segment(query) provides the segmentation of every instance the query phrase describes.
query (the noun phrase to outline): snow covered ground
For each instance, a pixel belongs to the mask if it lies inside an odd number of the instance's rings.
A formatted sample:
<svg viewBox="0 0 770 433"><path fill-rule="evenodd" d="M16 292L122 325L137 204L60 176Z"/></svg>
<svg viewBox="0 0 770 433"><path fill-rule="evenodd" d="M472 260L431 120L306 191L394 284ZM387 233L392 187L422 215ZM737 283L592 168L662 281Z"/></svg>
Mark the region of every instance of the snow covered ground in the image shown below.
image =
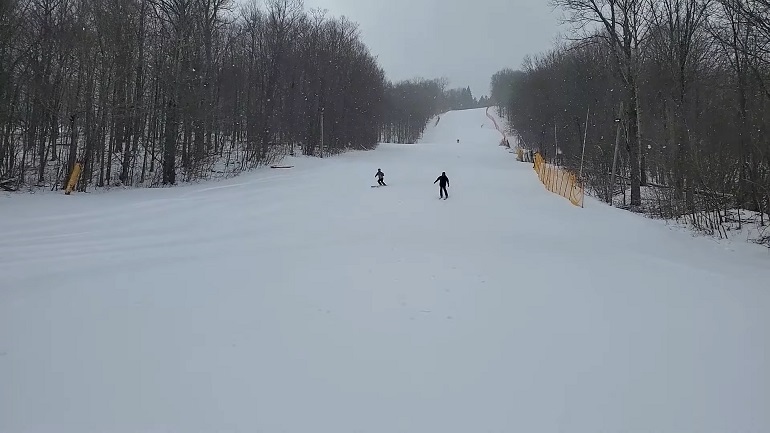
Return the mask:
<svg viewBox="0 0 770 433"><path fill-rule="evenodd" d="M446 113L418 145L387 144L372 152L356 152L329 159L293 158L291 170L262 170L225 181L163 189L138 189L99 194L16 195L0 198L0 432L261 432L265 433L522 432L770 432L770 255L766 248L746 243L724 244L587 199L583 210L543 188L532 169L498 146L500 136L481 109ZM438 200L438 186L431 184L443 170L450 177L449 200ZM372 188L377 167L385 171L388 187Z"/></svg>

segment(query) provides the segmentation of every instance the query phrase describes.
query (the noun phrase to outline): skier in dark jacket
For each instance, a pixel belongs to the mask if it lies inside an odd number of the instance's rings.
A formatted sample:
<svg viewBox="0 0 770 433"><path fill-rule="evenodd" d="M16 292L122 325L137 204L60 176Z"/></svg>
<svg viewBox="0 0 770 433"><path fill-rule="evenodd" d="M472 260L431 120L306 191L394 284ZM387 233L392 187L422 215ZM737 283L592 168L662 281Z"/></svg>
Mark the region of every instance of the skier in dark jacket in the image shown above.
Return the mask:
<svg viewBox="0 0 770 433"><path fill-rule="evenodd" d="M378 184L382 186L387 186L384 182L384 174L379 168L377 172L374 177L378 177Z"/></svg>
<svg viewBox="0 0 770 433"><path fill-rule="evenodd" d="M440 188L440 197L444 199L448 198L448 195L447 188L449 184L449 180L445 173L446 172L442 172L442 175L438 177L434 183L434 184L438 182L439 182Z"/></svg>

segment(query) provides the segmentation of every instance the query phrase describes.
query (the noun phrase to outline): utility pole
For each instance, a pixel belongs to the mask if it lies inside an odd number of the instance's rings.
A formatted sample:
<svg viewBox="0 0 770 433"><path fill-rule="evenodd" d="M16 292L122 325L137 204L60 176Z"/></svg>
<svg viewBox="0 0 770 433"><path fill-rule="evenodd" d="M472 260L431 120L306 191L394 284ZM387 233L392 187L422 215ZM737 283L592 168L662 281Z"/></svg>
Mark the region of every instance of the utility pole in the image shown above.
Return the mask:
<svg viewBox="0 0 770 433"><path fill-rule="evenodd" d="M554 133L555 147L555 151L554 155L553 160L554 165L558 165L558 159L557 161L558 155L558 148L557 131L557 127L556 122L555 120L554 127Z"/></svg>
<svg viewBox="0 0 770 433"><path fill-rule="evenodd" d="M590 109L590 105L587 111L584 132L584 137L581 156L581 161L579 175L579 179L582 183L582 178L583 166L585 149L587 136L587 128L589 117Z"/></svg>
<svg viewBox="0 0 770 433"><path fill-rule="evenodd" d="M614 153L612 169L609 197L608 203L612 205L613 200L612 200L614 193L616 168L618 153L620 135L621 127L621 122L620 115L614 120L618 124L617 128ZM620 107L620 113L624 112L623 111L623 104L621 100Z"/></svg>

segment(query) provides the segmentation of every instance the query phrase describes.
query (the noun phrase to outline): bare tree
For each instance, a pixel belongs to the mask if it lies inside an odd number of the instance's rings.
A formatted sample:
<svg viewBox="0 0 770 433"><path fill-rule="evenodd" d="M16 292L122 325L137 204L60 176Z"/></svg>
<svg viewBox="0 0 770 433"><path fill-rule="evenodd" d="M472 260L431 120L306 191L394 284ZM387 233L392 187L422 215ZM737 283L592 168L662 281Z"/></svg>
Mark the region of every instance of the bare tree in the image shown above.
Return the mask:
<svg viewBox="0 0 770 433"><path fill-rule="evenodd" d="M694 180L691 137L688 133L689 127L687 107L689 96L704 56L709 53L704 24L709 1L697 0L656 0L650 2L651 20L653 30L650 45L668 80L670 92L668 96L673 103L668 124L672 125L671 144L675 144L679 152L675 159L679 164L676 182L679 191L684 191L690 211L694 211Z"/></svg>
<svg viewBox="0 0 770 433"><path fill-rule="evenodd" d="M508 89L507 101L497 100L521 146L553 156L556 137L565 167L574 169L581 159L582 141L586 137L584 181L588 192L609 200L621 193L626 204L626 185L631 183L631 206L637 202L634 193L636 166L633 152L619 157L617 178L621 179L621 189L609 181L615 138L629 142L637 141L646 150L646 163L640 158L639 171L649 177L642 209L662 218L684 218L698 228L725 236L735 219L740 227L744 215L737 210L756 211L756 219L764 226L770 203L770 141L762 131L770 126L766 113L770 106L770 50L770 10L765 0L645 0L646 7L633 15L645 18L641 30L633 31L636 20L627 20L629 2L560 1L570 12L570 19L580 26L575 40L524 60L519 72L502 71L493 78L494 88ZM638 131L634 131L628 109L619 117L618 106L635 100ZM613 33L606 23L619 23L619 29ZM629 83L634 82L635 99L630 98ZM591 107L586 130L585 123L587 107ZM626 34L630 35L631 57L626 50L629 46Z"/></svg>
<svg viewBox="0 0 770 433"><path fill-rule="evenodd" d="M641 173L642 141L639 125L639 112L640 106L638 98L639 51L646 32L647 1L643 0L551 0L554 5L563 9L569 14L567 21L573 24L578 37L585 40L595 34L597 24L601 29L599 36L605 38L612 49L616 70L622 79L625 96L626 141L630 167L631 199L631 206L641 206L641 196L640 187L642 183Z"/></svg>
<svg viewBox="0 0 770 433"><path fill-rule="evenodd" d="M0 3L0 181L4 188L36 184L57 187L81 162L83 169L78 187L81 191L90 186L166 185L214 176L226 176L271 162L298 149L308 154L319 154L322 129L326 153L338 153L352 148L371 149L377 145L384 112L386 77L360 38L356 25L346 19L329 18L318 12L305 12L300 0L270 0L264 7L256 2L237 4L231 0L7 0ZM325 128L321 128L320 111L325 110Z"/></svg>

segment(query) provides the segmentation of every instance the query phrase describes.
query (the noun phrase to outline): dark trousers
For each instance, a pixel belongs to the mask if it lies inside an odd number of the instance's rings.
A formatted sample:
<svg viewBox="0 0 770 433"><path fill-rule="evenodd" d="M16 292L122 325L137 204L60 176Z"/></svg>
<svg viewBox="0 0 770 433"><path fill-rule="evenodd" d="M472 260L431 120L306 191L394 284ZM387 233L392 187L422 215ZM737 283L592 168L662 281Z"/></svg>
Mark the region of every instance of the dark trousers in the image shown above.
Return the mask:
<svg viewBox="0 0 770 433"><path fill-rule="evenodd" d="M448 193L446 189L446 185L440 185L440 197L448 197Z"/></svg>
<svg viewBox="0 0 770 433"><path fill-rule="evenodd" d="M386 186L386 185L383 180L384 179L379 179L378 182L379 185Z"/></svg>

